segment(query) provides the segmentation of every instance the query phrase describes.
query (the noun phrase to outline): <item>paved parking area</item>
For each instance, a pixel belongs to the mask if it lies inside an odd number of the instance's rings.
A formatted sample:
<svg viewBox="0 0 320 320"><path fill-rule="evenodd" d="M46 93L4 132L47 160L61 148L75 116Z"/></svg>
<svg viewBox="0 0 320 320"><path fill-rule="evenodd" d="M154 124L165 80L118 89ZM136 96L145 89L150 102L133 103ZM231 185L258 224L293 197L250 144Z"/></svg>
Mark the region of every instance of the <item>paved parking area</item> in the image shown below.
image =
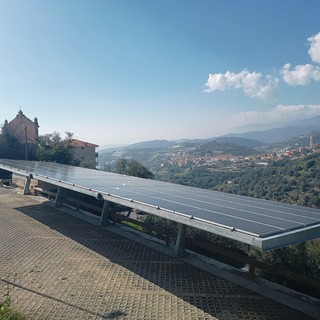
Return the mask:
<svg viewBox="0 0 320 320"><path fill-rule="evenodd" d="M0 189L0 304L4 293L9 290L15 307L34 319L198 319L217 319L221 320L236 319L292 319L311 319L297 311L284 306L180 261L126 239L107 230L95 226L57 210L40 197L20 195L17 189Z"/></svg>

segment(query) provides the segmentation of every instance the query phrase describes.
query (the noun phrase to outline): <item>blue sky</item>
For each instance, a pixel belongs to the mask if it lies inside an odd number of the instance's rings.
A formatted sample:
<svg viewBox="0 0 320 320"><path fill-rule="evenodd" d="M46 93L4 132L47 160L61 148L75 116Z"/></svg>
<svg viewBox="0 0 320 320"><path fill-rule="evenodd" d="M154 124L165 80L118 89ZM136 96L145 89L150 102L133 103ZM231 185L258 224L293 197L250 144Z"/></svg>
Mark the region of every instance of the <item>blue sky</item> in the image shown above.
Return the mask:
<svg viewBox="0 0 320 320"><path fill-rule="evenodd" d="M320 114L320 0L160 0L0 0L0 124L15 117L21 107L25 115L32 119L37 116L40 126L40 134L70 131L77 138L101 145L112 144L126 144L156 139L206 138L233 131L233 128L252 123L266 123L313 117Z"/></svg>

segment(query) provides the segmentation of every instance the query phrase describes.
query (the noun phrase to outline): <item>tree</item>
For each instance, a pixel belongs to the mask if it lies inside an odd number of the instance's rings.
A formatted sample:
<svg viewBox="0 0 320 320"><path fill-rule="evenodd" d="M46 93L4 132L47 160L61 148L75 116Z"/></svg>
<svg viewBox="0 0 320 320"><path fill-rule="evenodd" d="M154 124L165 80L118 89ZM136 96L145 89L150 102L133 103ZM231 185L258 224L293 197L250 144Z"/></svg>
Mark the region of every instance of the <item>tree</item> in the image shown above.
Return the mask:
<svg viewBox="0 0 320 320"><path fill-rule="evenodd" d="M119 158L116 163L116 169L115 167L116 173L123 174L127 174L127 172L128 160L125 158Z"/></svg>
<svg viewBox="0 0 320 320"><path fill-rule="evenodd" d="M120 174L122 174L148 179L152 179L154 178L154 174L148 169L136 160L129 160L125 158L120 158L117 160L116 167L116 172Z"/></svg>
<svg viewBox="0 0 320 320"><path fill-rule="evenodd" d="M19 142L17 138L13 135L10 132L6 126L3 126L1 131L0 138L0 158L11 159L16 159L21 160L26 158L26 153L25 144ZM34 148L32 148L29 144L27 149L28 153L27 155L29 160L30 159L34 159Z"/></svg>
<svg viewBox="0 0 320 320"><path fill-rule="evenodd" d="M73 148L68 144L72 136L71 132L66 132L66 138L62 139L59 133L55 132L53 133L39 136L37 149L36 154L38 160L41 161L55 162L63 164L67 164L76 165L73 160Z"/></svg>

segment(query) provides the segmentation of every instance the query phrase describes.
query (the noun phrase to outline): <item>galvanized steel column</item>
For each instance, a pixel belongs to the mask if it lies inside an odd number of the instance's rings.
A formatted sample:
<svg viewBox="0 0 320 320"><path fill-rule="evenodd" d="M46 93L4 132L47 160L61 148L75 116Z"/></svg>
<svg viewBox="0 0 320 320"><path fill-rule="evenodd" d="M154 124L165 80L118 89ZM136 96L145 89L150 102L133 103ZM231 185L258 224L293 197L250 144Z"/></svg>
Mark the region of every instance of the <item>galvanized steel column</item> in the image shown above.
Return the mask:
<svg viewBox="0 0 320 320"><path fill-rule="evenodd" d="M110 202L105 200L104 201L103 208L101 213L100 220L100 225L103 226L109 225L109 218L111 214L111 209Z"/></svg>
<svg viewBox="0 0 320 320"><path fill-rule="evenodd" d="M54 202L54 206L57 207L62 205L62 198L63 188L59 186L57 192L56 197Z"/></svg>
<svg viewBox="0 0 320 320"><path fill-rule="evenodd" d="M27 176L25 182L24 188L23 191L23 195L27 195L30 194L30 189L29 191L30 187L31 179L29 176Z"/></svg>
<svg viewBox="0 0 320 320"><path fill-rule="evenodd" d="M178 227L178 232L176 240L175 249L176 254L177 256L181 256L185 254L185 247L186 229L186 225L182 224L179 224Z"/></svg>

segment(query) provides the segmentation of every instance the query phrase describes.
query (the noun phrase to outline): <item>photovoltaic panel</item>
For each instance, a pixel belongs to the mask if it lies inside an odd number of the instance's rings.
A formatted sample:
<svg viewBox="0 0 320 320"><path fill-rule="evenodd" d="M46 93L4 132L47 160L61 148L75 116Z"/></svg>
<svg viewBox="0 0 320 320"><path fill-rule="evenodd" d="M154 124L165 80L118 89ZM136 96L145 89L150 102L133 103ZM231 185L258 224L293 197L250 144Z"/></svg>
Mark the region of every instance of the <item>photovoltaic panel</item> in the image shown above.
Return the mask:
<svg viewBox="0 0 320 320"><path fill-rule="evenodd" d="M147 208L157 208L170 213L169 217L174 221L177 214L181 214L190 218L188 225L196 224L199 220L205 224L215 225L260 239L275 237L283 237L293 231L299 232L299 242L301 237L307 239L315 235L314 230L320 226L320 210L266 200L230 194L158 181L144 179L101 171L46 162L0 159L0 168L25 175L32 174L35 179L43 180L48 179L51 184L60 183L65 187L72 186L77 186L80 191L95 190L104 197L113 196L133 204L142 204ZM310 227L314 231L310 235Z"/></svg>

